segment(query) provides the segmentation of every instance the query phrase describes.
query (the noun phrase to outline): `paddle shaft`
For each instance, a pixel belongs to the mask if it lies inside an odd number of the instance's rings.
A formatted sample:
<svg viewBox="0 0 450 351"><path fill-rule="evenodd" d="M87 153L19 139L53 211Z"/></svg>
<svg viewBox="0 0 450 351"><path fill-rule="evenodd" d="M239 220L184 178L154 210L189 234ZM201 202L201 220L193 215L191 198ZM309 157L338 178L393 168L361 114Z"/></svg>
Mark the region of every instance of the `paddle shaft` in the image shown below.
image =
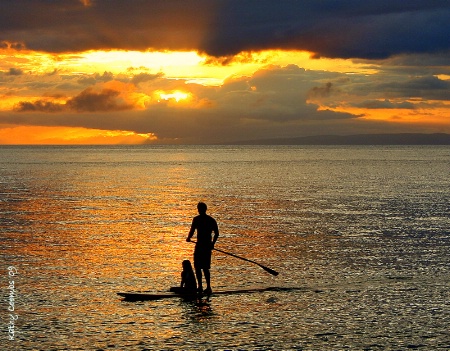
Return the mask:
<svg viewBox="0 0 450 351"><path fill-rule="evenodd" d="M263 269L267 272L275 276L277 276L279 273L274 270L263 265L259 263L249 259L239 256L235 254L218 249L214 247L213 250L217 251L230 256L252 263L257 265ZM191 239L191 242L196 243L196 241L192 241Z"/></svg>

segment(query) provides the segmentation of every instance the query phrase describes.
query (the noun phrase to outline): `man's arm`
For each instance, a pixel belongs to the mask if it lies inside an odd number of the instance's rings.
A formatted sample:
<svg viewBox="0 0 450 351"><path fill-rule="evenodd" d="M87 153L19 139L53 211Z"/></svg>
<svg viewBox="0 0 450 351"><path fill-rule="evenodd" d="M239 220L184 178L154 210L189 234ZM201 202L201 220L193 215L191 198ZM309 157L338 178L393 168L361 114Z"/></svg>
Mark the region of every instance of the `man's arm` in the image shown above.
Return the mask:
<svg viewBox="0 0 450 351"><path fill-rule="evenodd" d="M219 235L219 231L218 226L216 221L214 220L215 223L213 231L214 231L214 235L212 243L212 249L213 249L215 244L218 239Z"/></svg>
<svg viewBox="0 0 450 351"><path fill-rule="evenodd" d="M188 242L190 242L192 237L194 234L196 226L195 225L195 217L192 222L191 227L186 240Z"/></svg>

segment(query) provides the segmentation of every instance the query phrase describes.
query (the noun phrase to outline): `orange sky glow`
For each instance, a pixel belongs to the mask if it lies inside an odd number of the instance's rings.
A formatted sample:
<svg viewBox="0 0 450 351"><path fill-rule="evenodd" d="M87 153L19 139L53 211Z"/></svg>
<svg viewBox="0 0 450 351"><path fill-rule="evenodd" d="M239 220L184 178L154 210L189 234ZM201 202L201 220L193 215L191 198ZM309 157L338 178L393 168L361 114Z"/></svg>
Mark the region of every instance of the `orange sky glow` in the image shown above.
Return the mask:
<svg viewBox="0 0 450 351"><path fill-rule="evenodd" d="M174 11L170 2L161 6L156 22L143 20L139 7L153 6L139 3L130 15L136 22L126 31L117 32L116 24L107 19L93 23L90 13L102 18L107 3L100 1L67 4L68 21L77 18L99 29L98 37L89 32L72 32L80 37L73 40L64 34L62 22L48 18L55 28L49 27L42 38L31 31L0 30L0 144L81 144L214 143L327 134L339 135L381 133L450 133L450 67L447 50L424 52L421 47L415 51L416 40L410 43L412 49L397 50L398 44L386 42L379 47L370 45L353 31L344 37L334 31L311 33L309 38L299 31L295 36L287 23L284 41L270 25L270 21L257 32L245 21L239 24L242 32L233 33L234 27L218 27L214 3L201 9L206 15L199 17L195 8L188 7ZM388 20L382 11L373 15L380 16L380 27L370 34L384 39L384 21ZM334 13L330 10L330 17L320 15L326 28L333 28ZM153 34L158 25L167 27L165 33ZM186 30L180 31L179 20L186 20L191 27L183 25ZM46 28L47 22L36 20L36 27ZM358 30L375 30L360 23ZM435 38L441 32L429 32L429 38ZM330 39L330 35L339 37L338 45ZM165 16L172 17L171 21L158 22ZM315 5L307 9L316 16ZM257 16L247 20L262 23ZM290 12L281 11L280 16L290 16ZM59 11L50 4L47 11ZM144 30L148 37L138 36Z"/></svg>
<svg viewBox="0 0 450 351"><path fill-rule="evenodd" d="M375 63L357 62L346 59L314 59L309 52L273 50L238 54L227 63L195 52L107 51L90 51L77 53L53 54L25 50L17 52L9 48L0 50L0 71L5 72L0 90L0 112L10 116L28 114L49 114L62 113L71 115L74 120L78 114L124 111L124 118L136 111L143 111L162 104L167 110L212 109L220 98L218 91L229 85L242 84L232 93L228 88L222 97L234 95L237 104L241 93L243 98L250 93L244 89L251 80L275 70L281 70L294 65L317 76L314 83L326 87L326 83L332 80L343 82L344 87L353 77L370 82L370 77L379 77L381 67ZM376 101L390 104L389 108L370 108L358 106L357 101L368 100L368 95L361 97L356 94L351 95L337 87L335 92L319 87L310 91L307 102L317 105L317 111L333 111L352 114L363 120L383 121L398 126L404 124L420 127L425 125L428 132L449 131L450 102L429 101L390 97L371 99L372 103ZM136 144L159 141L157 134L150 131L143 133L139 131L82 126L28 124L15 126L14 117L0 127L0 144ZM80 94L85 86L92 98L104 98L104 105L83 107ZM250 91L256 93L261 89L252 84ZM411 103L411 109L405 109L402 104ZM89 104L89 97L86 93L85 102ZM439 78L448 80L448 75ZM329 88L337 84L328 83ZM80 103L74 104L78 96Z"/></svg>

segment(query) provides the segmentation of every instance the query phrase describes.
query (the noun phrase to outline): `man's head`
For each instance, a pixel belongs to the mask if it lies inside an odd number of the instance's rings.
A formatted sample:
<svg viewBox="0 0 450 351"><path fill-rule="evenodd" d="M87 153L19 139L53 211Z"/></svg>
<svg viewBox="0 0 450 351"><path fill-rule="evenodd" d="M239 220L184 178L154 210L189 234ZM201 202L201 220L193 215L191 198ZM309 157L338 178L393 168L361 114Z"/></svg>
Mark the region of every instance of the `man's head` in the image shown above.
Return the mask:
<svg viewBox="0 0 450 351"><path fill-rule="evenodd" d="M198 212L201 214L205 214L207 210L207 205L205 203L201 202L199 202L197 206Z"/></svg>

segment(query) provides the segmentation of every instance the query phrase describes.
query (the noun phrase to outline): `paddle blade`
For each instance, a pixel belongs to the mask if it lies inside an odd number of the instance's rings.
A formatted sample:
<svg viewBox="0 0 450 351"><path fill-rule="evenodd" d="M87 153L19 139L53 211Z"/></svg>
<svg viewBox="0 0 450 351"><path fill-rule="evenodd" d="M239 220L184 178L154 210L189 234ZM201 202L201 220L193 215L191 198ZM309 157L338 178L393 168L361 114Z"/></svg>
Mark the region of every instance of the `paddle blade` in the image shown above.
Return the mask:
<svg viewBox="0 0 450 351"><path fill-rule="evenodd" d="M279 273L276 271L267 267L260 265L260 267L264 269L264 270L272 275L277 276Z"/></svg>

